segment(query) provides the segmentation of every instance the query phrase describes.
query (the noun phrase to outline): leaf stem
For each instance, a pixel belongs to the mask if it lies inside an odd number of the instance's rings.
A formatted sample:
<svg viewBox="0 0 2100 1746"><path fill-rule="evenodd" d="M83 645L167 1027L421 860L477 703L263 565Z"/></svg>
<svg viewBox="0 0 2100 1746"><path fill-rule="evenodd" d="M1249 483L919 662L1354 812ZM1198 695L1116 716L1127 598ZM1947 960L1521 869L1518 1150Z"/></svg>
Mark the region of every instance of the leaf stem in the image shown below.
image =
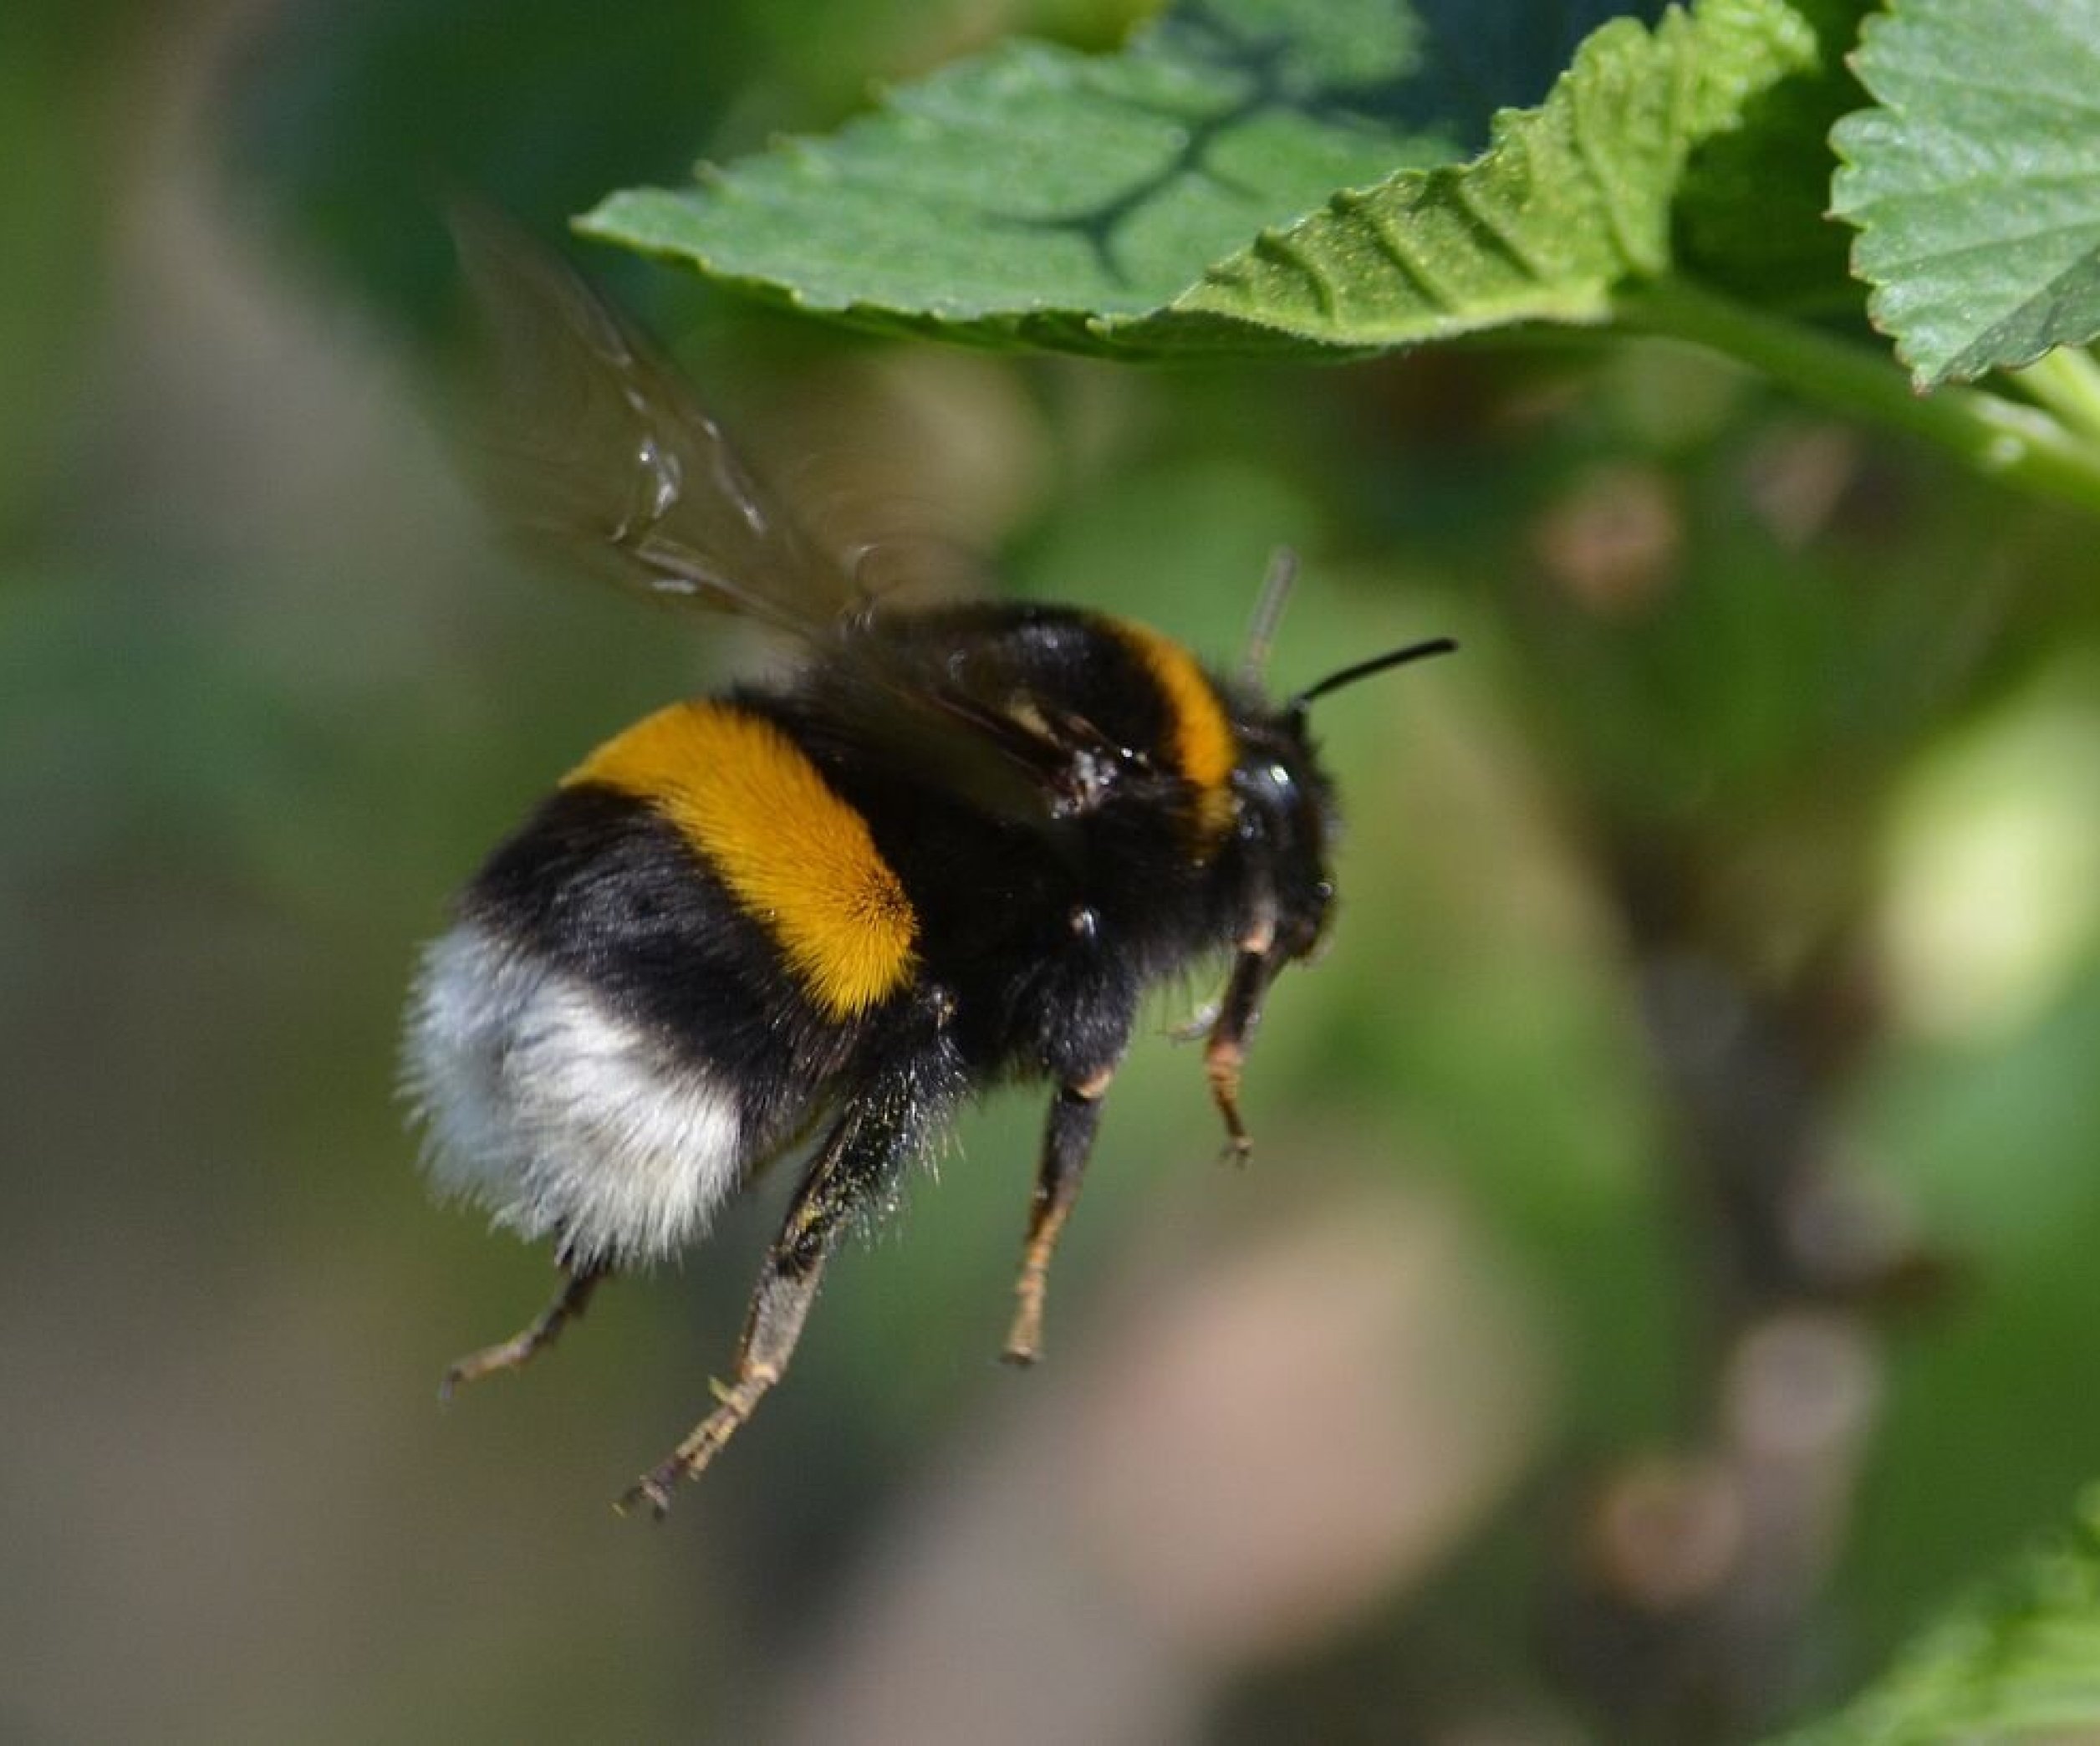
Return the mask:
<svg viewBox="0 0 2100 1746"><path fill-rule="evenodd" d="M2095 441L2100 441L2100 364L2083 348L2063 345L2051 351L2029 366L2011 374L2010 380L2068 426Z"/></svg>
<svg viewBox="0 0 2100 1746"><path fill-rule="evenodd" d="M2047 411L1977 388L1948 387L1925 396L1914 392L1899 367L1875 350L1751 308L1678 277L1629 286L1614 298L1615 311L1628 329L1699 345L1723 354L1801 394L1858 416L1928 438L1962 457L1974 470L2036 495L2070 503L2100 516L2100 426L2062 421L2071 408L2052 392Z"/></svg>

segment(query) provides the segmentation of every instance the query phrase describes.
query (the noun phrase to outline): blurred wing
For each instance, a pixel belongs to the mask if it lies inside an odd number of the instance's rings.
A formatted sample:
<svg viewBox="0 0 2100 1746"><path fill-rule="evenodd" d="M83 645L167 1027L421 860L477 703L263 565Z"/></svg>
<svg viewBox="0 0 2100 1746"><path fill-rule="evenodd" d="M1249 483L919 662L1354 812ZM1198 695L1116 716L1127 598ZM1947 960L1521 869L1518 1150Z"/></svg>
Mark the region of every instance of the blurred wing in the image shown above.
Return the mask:
<svg viewBox="0 0 2100 1746"><path fill-rule="evenodd" d="M492 386L474 442L486 494L513 534L629 589L658 599L744 615L805 636L828 628L864 602L843 569L824 554L750 474L684 379L646 339L556 257L487 212L466 208L453 213L454 237L487 332Z"/></svg>
<svg viewBox="0 0 2100 1746"><path fill-rule="evenodd" d="M1112 799L1137 793L1160 775L1141 755L1127 750L1088 721L1062 707L1056 695L1001 660L996 650L966 629L946 631L939 619L864 617L844 621L840 630L842 658L820 664L805 675L804 690L858 747L879 747L890 760L994 817L1037 835L1063 852L1073 826Z"/></svg>
<svg viewBox="0 0 2100 1746"><path fill-rule="evenodd" d="M455 238L487 331L493 381L474 442L486 495L513 534L638 593L680 604L739 615L794 634L829 658L812 664L805 676L844 738L856 748L879 747L898 763L1008 822L1058 839L1062 824L1098 803L1116 752L1082 724L1015 713L1007 692L941 643L913 636L866 597L750 474L684 379L640 332L557 258L487 212L466 208L453 214Z"/></svg>

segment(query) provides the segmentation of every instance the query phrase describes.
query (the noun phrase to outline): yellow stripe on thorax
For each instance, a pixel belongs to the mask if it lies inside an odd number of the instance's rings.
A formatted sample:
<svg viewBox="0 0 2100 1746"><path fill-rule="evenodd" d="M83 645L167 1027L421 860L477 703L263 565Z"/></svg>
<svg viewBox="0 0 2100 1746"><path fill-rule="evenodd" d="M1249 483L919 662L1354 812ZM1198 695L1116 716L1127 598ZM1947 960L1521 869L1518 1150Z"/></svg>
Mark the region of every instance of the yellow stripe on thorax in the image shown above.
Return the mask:
<svg viewBox="0 0 2100 1746"><path fill-rule="evenodd" d="M738 906L768 932L806 991L828 1016L840 1020L864 1012L905 983L914 967L917 918L896 874L882 857L861 814L833 792L807 755L774 723L731 706L701 701L670 705L600 747L563 782L602 784L646 802L667 819L721 879Z"/></svg>
<svg viewBox="0 0 2100 1746"><path fill-rule="evenodd" d="M1182 646L1145 626L1127 620L1110 620L1114 633L1137 655L1160 689L1167 708L1171 750L1178 773L1196 792L1198 830L1207 840L1221 836L1230 827L1235 809L1229 781L1238 758L1237 740L1217 690L1195 659Z"/></svg>

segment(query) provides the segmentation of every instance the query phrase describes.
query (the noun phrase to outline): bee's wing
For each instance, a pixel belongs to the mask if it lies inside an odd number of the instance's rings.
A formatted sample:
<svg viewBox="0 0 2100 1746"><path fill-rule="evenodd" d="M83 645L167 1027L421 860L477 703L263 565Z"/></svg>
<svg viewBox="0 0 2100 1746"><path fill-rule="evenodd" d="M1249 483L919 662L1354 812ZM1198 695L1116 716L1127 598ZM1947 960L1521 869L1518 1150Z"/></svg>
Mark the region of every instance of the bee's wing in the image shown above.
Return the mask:
<svg viewBox="0 0 2100 1746"><path fill-rule="evenodd" d="M914 639L867 597L749 472L683 377L640 332L560 260L485 211L455 211L454 235L487 332L492 377L472 443L486 495L514 534L635 591L661 600L747 616L794 634L828 658L813 663L808 682L822 692L825 713L858 747L874 747L1010 823L1055 835L1070 811L1074 768L1106 767L1114 748L1017 718L998 687L983 691L937 647Z"/></svg>
<svg viewBox="0 0 2100 1746"><path fill-rule="evenodd" d="M659 599L741 615L804 636L827 628L863 602L845 571L821 551L749 472L683 378L643 335L557 258L487 212L465 208L452 214L454 237L487 335L491 383L471 439L487 497L513 534L629 589Z"/></svg>
<svg viewBox="0 0 2100 1746"><path fill-rule="evenodd" d="M865 615L841 625L840 658L816 665L803 677L803 690L825 720L841 725L847 744L876 749L903 769L1063 853L1078 822L1113 799L1136 795L1160 774L1083 716L1059 707L1057 696L1001 657L983 631L962 620Z"/></svg>

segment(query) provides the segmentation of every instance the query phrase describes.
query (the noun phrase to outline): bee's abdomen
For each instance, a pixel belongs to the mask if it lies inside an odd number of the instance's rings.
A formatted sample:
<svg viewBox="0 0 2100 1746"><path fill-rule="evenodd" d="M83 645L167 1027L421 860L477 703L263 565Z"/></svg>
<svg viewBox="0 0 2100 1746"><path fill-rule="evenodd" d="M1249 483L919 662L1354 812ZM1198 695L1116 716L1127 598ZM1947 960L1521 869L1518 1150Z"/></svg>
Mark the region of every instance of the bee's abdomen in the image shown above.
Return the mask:
<svg viewBox="0 0 2100 1746"><path fill-rule="evenodd" d="M620 1008L607 992L498 924L467 918L426 948L411 1002L405 1046L405 1085L426 1131L426 1163L441 1191L486 1205L497 1222L529 1238L553 1235L570 1265L626 1264L663 1258L702 1233L716 1207L742 1185L750 1162L747 1089Z"/></svg>
<svg viewBox="0 0 2100 1746"><path fill-rule="evenodd" d="M460 923L427 951L410 1019L405 1074L430 1137L430 1167L440 1187L487 1205L500 1222L530 1236L555 1233L568 1258L629 1263L665 1255L702 1233L713 1212L831 1095L876 1003L912 976L917 917L855 813L833 795L779 731L718 705L695 705L686 720L653 717L597 753L493 855L464 896Z"/></svg>

